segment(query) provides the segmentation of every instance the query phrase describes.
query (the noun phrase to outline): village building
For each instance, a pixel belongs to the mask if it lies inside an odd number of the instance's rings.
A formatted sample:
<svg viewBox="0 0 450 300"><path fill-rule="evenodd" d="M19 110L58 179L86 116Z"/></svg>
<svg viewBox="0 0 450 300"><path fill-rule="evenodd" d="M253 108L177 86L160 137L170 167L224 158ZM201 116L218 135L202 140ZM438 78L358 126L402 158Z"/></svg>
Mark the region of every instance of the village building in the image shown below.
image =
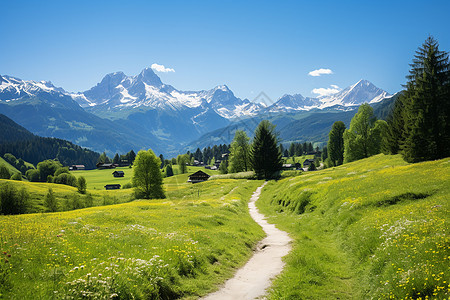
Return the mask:
<svg viewBox="0 0 450 300"><path fill-rule="evenodd" d="M303 168L307 168L312 164L314 164L315 160L313 159L306 159L303 163Z"/></svg>
<svg viewBox="0 0 450 300"><path fill-rule="evenodd" d="M112 169L116 167L114 164L108 163L97 163L96 165L97 169Z"/></svg>
<svg viewBox="0 0 450 300"><path fill-rule="evenodd" d="M71 165L70 167L69 165L69 169L70 171L79 170L85 170L85 165Z"/></svg>
<svg viewBox="0 0 450 300"><path fill-rule="evenodd" d="M200 170L194 173L189 176L188 182L195 183L202 182L207 180L211 177L208 174Z"/></svg>
<svg viewBox="0 0 450 300"><path fill-rule="evenodd" d="M119 189L121 188L121 185L119 184L109 184L104 186L106 190L110 190Z"/></svg>
<svg viewBox="0 0 450 300"><path fill-rule="evenodd" d="M124 177L124 171L115 171L112 173L114 177Z"/></svg>

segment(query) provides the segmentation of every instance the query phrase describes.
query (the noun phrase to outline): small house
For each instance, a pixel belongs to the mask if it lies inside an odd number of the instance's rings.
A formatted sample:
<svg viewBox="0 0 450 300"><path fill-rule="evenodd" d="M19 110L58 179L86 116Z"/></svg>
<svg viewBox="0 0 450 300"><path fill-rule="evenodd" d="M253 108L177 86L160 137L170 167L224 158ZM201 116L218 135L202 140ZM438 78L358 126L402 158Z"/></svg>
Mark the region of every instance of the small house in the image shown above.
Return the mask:
<svg viewBox="0 0 450 300"><path fill-rule="evenodd" d="M115 171L112 173L114 177L124 177L124 171Z"/></svg>
<svg viewBox="0 0 450 300"><path fill-rule="evenodd" d="M303 163L303 168L307 168L312 164L314 164L315 160L313 159L306 159Z"/></svg>
<svg viewBox="0 0 450 300"><path fill-rule="evenodd" d="M96 166L98 169L112 169L116 167L114 164L108 163L97 163Z"/></svg>
<svg viewBox="0 0 450 300"><path fill-rule="evenodd" d="M85 165L71 165L70 167L69 165L69 170L85 170Z"/></svg>
<svg viewBox="0 0 450 300"><path fill-rule="evenodd" d="M106 190L110 190L119 189L121 188L121 185L119 184L109 184L104 186Z"/></svg>
<svg viewBox="0 0 450 300"><path fill-rule="evenodd" d="M283 164L282 167L283 170L291 170L295 168L295 165L293 164Z"/></svg>
<svg viewBox="0 0 450 300"><path fill-rule="evenodd" d="M211 177L208 174L200 170L196 172L189 176L188 182L195 183L202 182L207 180Z"/></svg>

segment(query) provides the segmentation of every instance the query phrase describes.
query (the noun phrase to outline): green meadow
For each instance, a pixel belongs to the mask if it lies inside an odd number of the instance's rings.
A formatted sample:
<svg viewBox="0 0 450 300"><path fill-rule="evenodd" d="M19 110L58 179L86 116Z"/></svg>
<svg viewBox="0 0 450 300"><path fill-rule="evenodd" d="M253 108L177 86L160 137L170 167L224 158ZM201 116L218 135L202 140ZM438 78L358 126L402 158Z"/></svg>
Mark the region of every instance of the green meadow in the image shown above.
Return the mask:
<svg viewBox="0 0 450 300"><path fill-rule="evenodd" d="M271 182L265 187L257 205L268 220L289 233L294 240L293 249L285 259L286 266L282 274L275 280L268 299L447 299L450 295L450 242L449 233L450 158L414 164L406 164L400 156L377 155L373 157L322 171L306 172L299 176Z"/></svg>
<svg viewBox="0 0 450 300"><path fill-rule="evenodd" d="M56 298L149 299L196 298L211 291L249 258L257 241L264 237L261 229L250 217L247 207L248 199L262 181L232 180L216 180L193 185L185 182L186 174L168 178L167 200L137 200L127 203L54 213L0 216L0 298L28 299L32 298L45 299ZM23 183L34 194L44 194L49 184ZM51 184L55 193L67 193L74 188ZM101 191L112 194L131 190ZM179 177L180 184L175 183Z"/></svg>

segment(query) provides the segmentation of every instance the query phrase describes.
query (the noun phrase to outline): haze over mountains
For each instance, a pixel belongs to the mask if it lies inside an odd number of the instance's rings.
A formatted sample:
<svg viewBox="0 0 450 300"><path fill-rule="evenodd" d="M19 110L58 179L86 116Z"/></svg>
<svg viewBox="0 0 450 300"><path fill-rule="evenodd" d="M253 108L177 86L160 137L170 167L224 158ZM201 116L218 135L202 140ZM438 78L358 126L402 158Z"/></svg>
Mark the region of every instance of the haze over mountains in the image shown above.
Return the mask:
<svg viewBox="0 0 450 300"><path fill-rule="evenodd" d="M179 152L186 145L202 147L206 144L192 142L205 135L248 119L258 120L268 115L282 119L284 115L289 114L289 120L296 121L303 118L298 116L306 114L310 115L316 112L331 111L337 113L354 109L364 102L376 103L391 96L365 79L333 95L315 98L305 97L299 94L282 96L273 104L268 106L239 98L224 84L209 90L195 91L181 91L170 85L164 84L151 68L147 68L135 76L128 76L121 72L107 74L100 83L86 91L77 93L68 92L47 81L26 81L6 75L0 76L0 112L6 115L35 134L63 138L96 151L112 153L119 152L124 153L132 149L152 148L156 152L168 154Z"/></svg>

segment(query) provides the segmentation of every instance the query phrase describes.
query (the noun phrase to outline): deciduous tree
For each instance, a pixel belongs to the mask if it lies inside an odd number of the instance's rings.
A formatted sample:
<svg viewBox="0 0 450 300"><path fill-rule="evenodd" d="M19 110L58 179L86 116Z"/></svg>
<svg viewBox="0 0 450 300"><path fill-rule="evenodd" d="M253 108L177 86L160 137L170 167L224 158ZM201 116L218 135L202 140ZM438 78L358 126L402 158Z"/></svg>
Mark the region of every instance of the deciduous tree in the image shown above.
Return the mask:
<svg viewBox="0 0 450 300"><path fill-rule="evenodd" d="M143 150L139 151L135 159L134 164L134 173L132 178L132 182L135 189L135 193L138 198L152 199L153 198L165 198L163 187L163 182L162 175L160 169L161 162L151 149L147 151Z"/></svg>

